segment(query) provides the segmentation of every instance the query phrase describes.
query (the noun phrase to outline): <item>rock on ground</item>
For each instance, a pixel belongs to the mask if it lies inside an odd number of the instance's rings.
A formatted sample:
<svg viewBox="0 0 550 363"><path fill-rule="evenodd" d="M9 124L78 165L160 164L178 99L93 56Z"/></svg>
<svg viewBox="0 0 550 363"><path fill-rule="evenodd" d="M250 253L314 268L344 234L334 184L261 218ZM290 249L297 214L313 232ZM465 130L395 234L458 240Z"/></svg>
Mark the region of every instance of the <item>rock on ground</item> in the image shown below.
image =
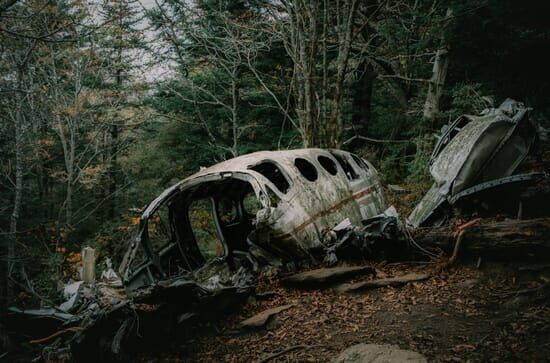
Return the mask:
<svg viewBox="0 0 550 363"><path fill-rule="evenodd" d="M427 359L422 355L416 352L408 350L401 350L397 345L359 344L350 347L343 351L332 363L399 363L403 362L418 363L427 363Z"/></svg>

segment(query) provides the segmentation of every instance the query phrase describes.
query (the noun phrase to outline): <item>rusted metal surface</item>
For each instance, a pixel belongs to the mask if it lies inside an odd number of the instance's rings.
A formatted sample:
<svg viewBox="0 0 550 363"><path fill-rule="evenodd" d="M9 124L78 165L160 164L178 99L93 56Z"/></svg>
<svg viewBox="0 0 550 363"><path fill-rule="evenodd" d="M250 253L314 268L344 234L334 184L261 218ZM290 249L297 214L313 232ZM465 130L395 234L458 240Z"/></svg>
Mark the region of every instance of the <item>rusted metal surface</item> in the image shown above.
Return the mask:
<svg viewBox="0 0 550 363"><path fill-rule="evenodd" d="M202 170L171 187L150 203L141 216L140 230L124 259L120 272L129 290L183 273L193 272L194 276L201 275L210 278L220 270L227 264L229 272L246 263L242 259L253 259L263 263L281 264L285 262L311 258L313 253L326 247L323 242L325 233L346 218L354 225L360 225L362 220L381 214L386 208L381 185L377 172L371 164L355 155L341 150L302 149L286 151L262 151L234 158ZM190 205L198 200L208 200L212 217L216 226L216 237L223 253L210 262L201 254L196 235L201 232L189 224ZM171 239L164 248L155 248L149 239L150 220L161 207L168 207L169 223ZM259 209L250 214L246 209L245 200L251 193L257 201ZM136 256L140 247L147 254L145 261L134 268ZM223 208L232 210L231 221L224 220Z"/></svg>

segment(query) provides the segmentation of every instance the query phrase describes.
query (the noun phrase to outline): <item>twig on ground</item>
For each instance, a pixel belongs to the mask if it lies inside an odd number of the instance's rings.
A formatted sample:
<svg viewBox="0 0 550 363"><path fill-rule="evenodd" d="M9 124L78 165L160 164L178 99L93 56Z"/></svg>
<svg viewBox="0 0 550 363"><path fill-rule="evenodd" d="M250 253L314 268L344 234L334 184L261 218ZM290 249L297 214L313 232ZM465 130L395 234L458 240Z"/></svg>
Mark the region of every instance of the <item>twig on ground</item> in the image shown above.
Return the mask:
<svg viewBox="0 0 550 363"><path fill-rule="evenodd" d="M365 141L371 143L379 144L390 143L414 143L414 141L412 140L398 140L378 139L372 138L359 135L355 135L343 142L343 145L346 145L357 139Z"/></svg>
<svg viewBox="0 0 550 363"><path fill-rule="evenodd" d="M463 239L464 230L460 230L457 235L456 242L453 251L452 255L449 259L447 265L448 266L449 266L453 265L456 261L458 257L459 250Z"/></svg>
<svg viewBox="0 0 550 363"><path fill-rule="evenodd" d="M264 363L268 362L273 359L292 351L300 349L309 349L317 347L323 347L327 346L322 344L318 344L316 345L297 345L289 347L278 352L273 353L259 360L258 363Z"/></svg>
<svg viewBox="0 0 550 363"><path fill-rule="evenodd" d="M518 290L505 292L493 294L492 296L497 297L503 297L516 296L525 294L529 294L537 292L543 289L548 286L548 284L544 284L540 286L535 288Z"/></svg>
<svg viewBox="0 0 550 363"><path fill-rule="evenodd" d="M386 264L385 266L393 266L412 265L428 265L436 263L433 261L403 261L401 262L394 262Z"/></svg>
<svg viewBox="0 0 550 363"><path fill-rule="evenodd" d="M74 333L79 331L83 329L84 328L78 327L70 327L63 330L58 331L46 337L38 339L32 340L28 343L35 344L39 344L44 343L57 337L68 332L72 332Z"/></svg>
<svg viewBox="0 0 550 363"><path fill-rule="evenodd" d="M467 229L476 224L481 220L481 218L477 218L477 219L472 220L463 224L458 227L458 231L457 241L456 241L452 256L449 260L449 265L451 265L455 263L458 257L458 255L461 243L462 243L463 235Z"/></svg>
<svg viewBox="0 0 550 363"><path fill-rule="evenodd" d="M481 221L481 218L477 218L458 226L458 230L456 236L456 241L454 247L453 252L450 258L439 265L437 268L440 271L450 267L455 263L458 258L459 253L461 244L462 244L463 236L467 229Z"/></svg>

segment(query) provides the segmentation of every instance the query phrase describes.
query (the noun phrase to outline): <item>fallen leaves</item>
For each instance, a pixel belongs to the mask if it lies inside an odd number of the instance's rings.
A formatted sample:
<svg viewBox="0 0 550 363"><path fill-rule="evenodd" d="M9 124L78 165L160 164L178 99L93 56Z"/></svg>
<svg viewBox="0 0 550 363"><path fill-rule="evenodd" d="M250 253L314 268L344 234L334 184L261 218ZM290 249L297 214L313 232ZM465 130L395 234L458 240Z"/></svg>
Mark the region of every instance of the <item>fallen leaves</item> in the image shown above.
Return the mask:
<svg viewBox="0 0 550 363"><path fill-rule="evenodd" d="M357 343L397 344L402 348L417 351L427 356L429 361L492 361L526 360L539 361L550 348L537 340L549 336L550 307L544 306L525 306L511 315L493 295L499 292L511 290L508 272L501 274L486 274L478 269L459 266L424 280L396 287L383 287L356 294L337 294L330 290L302 290L284 287L275 279L265 277L258 285L258 293L269 292L268 297L254 300L232 316L220 322L216 329L196 332L193 342L186 344L184 361L219 362L243 362L258 361L274 355L269 362L312 362L329 361L346 348ZM292 308L278 312L262 329L234 335L241 321L265 310L293 304ZM377 270L377 276L393 277L413 272L418 274L434 272L427 267L413 267L409 265L396 265ZM289 349L296 346L311 347L307 349ZM355 283L367 277L355 277Z"/></svg>

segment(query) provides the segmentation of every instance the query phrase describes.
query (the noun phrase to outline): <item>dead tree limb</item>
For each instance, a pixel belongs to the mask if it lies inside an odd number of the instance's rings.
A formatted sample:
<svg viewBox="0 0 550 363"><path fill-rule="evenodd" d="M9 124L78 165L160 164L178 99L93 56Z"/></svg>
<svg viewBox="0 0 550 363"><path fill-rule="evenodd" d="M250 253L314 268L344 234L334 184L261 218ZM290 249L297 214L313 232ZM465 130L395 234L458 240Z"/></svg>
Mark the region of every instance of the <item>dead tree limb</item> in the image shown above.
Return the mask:
<svg viewBox="0 0 550 363"><path fill-rule="evenodd" d="M422 281L429 278L428 274L409 273L404 275L389 278L385 278L362 281L355 283L348 283L337 286L334 290L340 293L351 292L355 292L365 290L371 288L383 287L388 286L397 286L406 284L410 282Z"/></svg>
<svg viewBox="0 0 550 363"><path fill-rule="evenodd" d="M323 347L326 345L318 344L316 345L297 345L289 347L278 352L273 353L259 360L258 363L265 363L270 361L274 359L291 351L302 349L308 349L318 347Z"/></svg>
<svg viewBox="0 0 550 363"><path fill-rule="evenodd" d="M454 264L458 258L459 253L464 234L467 229L476 224L482 219L478 218L477 218L461 225L458 228L457 238L456 241L453 251L452 255L448 261L448 265L450 266Z"/></svg>
<svg viewBox="0 0 550 363"><path fill-rule="evenodd" d="M52 340L53 339L57 337L66 333L75 333L83 329L84 328L78 327L70 327L56 332L46 337L29 341L29 343L34 344L42 344Z"/></svg>

